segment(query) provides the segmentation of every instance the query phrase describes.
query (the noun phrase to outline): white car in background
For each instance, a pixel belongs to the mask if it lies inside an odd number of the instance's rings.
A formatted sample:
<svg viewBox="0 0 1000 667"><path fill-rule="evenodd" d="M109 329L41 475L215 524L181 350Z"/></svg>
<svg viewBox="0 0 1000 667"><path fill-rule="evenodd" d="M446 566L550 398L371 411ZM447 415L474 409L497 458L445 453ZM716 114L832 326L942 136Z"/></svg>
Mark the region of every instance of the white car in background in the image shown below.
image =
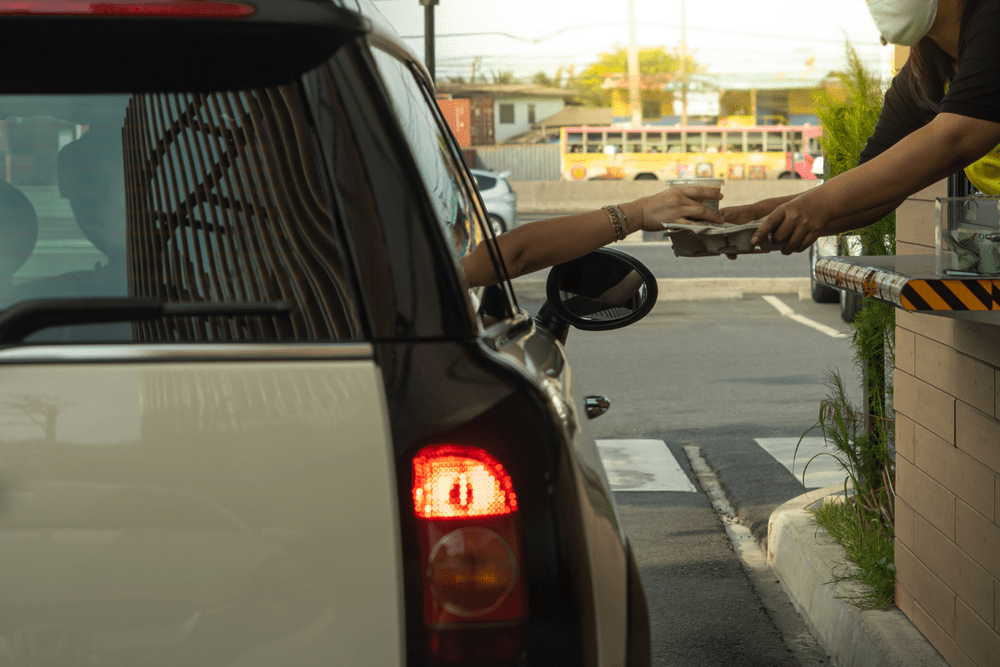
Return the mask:
<svg viewBox="0 0 1000 667"><path fill-rule="evenodd" d="M510 171L496 172L480 169L469 169L481 195L495 233L499 235L513 228L516 223L516 195L507 180L511 173Z"/></svg>
<svg viewBox="0 0 1000 667"><path fill-rule="evenodd" d="M815 157L812 167L812 171L817 179L824 179L825 177L824 170L825 172L825 158L822 154Z"/></svg>

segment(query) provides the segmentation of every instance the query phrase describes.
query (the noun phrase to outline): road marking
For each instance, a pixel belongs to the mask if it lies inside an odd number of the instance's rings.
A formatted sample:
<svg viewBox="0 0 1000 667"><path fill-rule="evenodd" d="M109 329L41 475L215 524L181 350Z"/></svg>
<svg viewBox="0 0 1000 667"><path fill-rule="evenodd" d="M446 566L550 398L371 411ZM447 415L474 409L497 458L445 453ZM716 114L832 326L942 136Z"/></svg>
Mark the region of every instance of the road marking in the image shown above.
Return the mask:
<svg viewBox="0 0 1000 667"><path fill-rule="evenodd" d="M773 306L779 313L779 314L834 338L845 338L848 334L814 321L804 316L797 314L787 305L781 301L775 295L763 295L763 299Z"/></svg>
<svg viewBox="0 0 1000 667"><path fill-rule="evenodd" d="M675 491L696 492L695 488L665 442L660 440L640 440L606 439L597 441L598 449L613 491Z"/></svg>
<svg viewBox="0 0 1000 667"><path fill-rule="evenodd" d="M820 488L836 484L843 484L848 475L842 465L829 454L840 454L835 446L827 444L823 437L803 437L800 446L798 437L787 437L785 438L756 438L755 440L764 450L788 469L807 489ZM803 483L803 472L805 472L805 480Z"/></svg>

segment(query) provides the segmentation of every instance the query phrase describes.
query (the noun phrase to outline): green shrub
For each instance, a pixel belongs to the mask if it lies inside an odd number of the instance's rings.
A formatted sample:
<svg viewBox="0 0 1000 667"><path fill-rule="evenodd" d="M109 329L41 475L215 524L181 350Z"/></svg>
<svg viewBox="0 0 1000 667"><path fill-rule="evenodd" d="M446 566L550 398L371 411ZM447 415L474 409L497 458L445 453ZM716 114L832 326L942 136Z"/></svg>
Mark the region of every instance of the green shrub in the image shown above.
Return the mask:
<svg viewBox="0 0 1000 667"><path fill-rule="evenodd" d="M877 583L879 588L855 602L861 606L885 606L893 601L894 581L893 544L895 478L891 372L894 365L895 308L888 304L865 298L863 307L853 321L854 359L864 391L864 404L860 409L847 400L842 377L832 371L827 380L832 394L821 405L817 426L834 449L828 454L840 461L851 481L853 493L839 511L838 520L852 523L851 531L830 531L858 567L852 576L869 585ZM817 112L824 129L822 142L831 179L856 166L860 153L876 125L885 94L880 80L866 69L848 41L846 71L839 75L848 92L847 100L842 102L825 93L817 97ZM891 213L868 227L850 234L858 234L866 255L895 254L895 214ZM886 572L893 585L885 586Z"/></svg>

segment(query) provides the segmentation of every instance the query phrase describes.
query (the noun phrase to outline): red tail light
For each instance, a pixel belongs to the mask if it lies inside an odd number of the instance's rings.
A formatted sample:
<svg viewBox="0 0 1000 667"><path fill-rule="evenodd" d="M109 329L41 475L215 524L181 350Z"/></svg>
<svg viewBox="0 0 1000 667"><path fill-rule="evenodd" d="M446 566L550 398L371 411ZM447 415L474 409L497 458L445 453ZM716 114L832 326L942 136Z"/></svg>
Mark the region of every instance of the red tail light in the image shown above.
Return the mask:
<svg viewBox="0 0 1000 667"><path fill-rule="evenodd" d="M214 0L147 0L140 2L133 0L101 0L94 3L80 0L0 0L0 15L34 15L89 16L107 17L112 16L142 17L191 18L237 18L249 16L256 11L253 6L237 2L225 2Z"/></svg>
<svg viewBox="0 0 1000 667"><path fill-rule="evenodd" d="M506 514L516 511L516 496L513 491L510 478L501 464L482 449L450 445L442 445L423 449L414 460L413 498L415 514L419 517L429 519L486 517Z"/></svg>
<svg viewBox="0 0 1000 667"><path fill-rule="evenodd" d="M511 478L501 463L481 448L461 445L438 445L423 448L413 459L413 506L418 525L424 581L424 616L430 657L439 662L481 662L513 659L520 650L523 621L526 616L526 597L522 579L522 560L516 496Z"/></svg>

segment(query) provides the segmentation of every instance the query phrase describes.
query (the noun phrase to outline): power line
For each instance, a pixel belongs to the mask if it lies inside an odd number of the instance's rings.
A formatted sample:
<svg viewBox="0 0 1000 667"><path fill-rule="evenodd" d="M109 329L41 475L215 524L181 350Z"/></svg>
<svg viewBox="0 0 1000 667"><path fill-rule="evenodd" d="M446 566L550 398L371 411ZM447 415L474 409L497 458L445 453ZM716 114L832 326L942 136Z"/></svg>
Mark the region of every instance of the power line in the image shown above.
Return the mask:
<svg viewBox="0 0 1000 667"><path fill-rule="evenodd" d="M436 34L435 39L492 36L500 36L527 43L537 44L569 31L600 28L606 28L610 26L628 26L625 22L606 22L604 23L582 24L566 27L544 36L533 38L525 37L506 32L496 31L469 32ZM813 36L802 36L782 34L778 35L711 28L705 28L686 26L689 31L720 35L747 37L771 40L781 40L800 41L812 43L844 43L843 39L821 38ZM637 25L641 27L660 27L680 30L681 26L676 24L642 22ZM871 41L851 42L856 46L880 46L879 42ZM402 39L423 39L424 35L403 35Z"/></svg>
<svg viewBox="0 0 1000 667"><path fill-rule="evenodd" d="M466 68L478 57L485 67L494 67L517 68L566 65L573 63L580 65L586 61L593 60L592 54L556 54L529 56L522 54L483 54L475 57L463 56L437 57L436 61L439 66L453 66ZM745 58L739 58L740 51L715 51L710 58L699 52L694 54L699 64L720 72L728 72L732 69L717 61L735 61L744 65L741 69L798 69L807 56L790 56L786 53L779 52L755 54L752 68L747 64ZM844 66L843 58L813 54L816 58L814 69L834 70ZM862 56L864 62L875 63L878 59L874 56L866 58Z"/></svg>

